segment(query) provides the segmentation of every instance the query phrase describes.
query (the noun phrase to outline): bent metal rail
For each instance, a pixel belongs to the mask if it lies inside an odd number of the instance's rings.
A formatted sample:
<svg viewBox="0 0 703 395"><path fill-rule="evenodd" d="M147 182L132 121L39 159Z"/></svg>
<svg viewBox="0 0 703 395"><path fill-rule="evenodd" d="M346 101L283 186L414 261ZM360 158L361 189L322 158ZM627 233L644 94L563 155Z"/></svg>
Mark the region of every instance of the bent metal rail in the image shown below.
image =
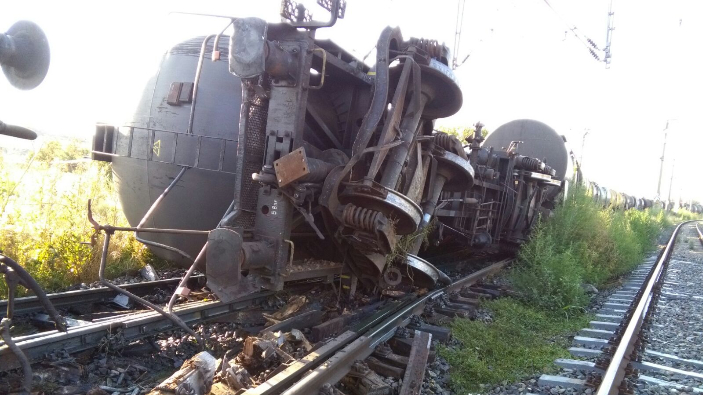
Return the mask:
<svg viewBox="0 0 703 395"><path fill-rule="evenodd" d="M172 322L158 313L150 311L126 316L122 316L96 323L69 328L67 332L51 331L12 339L30 361L40 360L49 350L63 349L72 353L96 347L104 337L109 340L112 336L121 341L130 341L175 328ZM413 300L394 304L392 308L384 309L365 325L357 329L354 335L342 335L326 346L328 353L322 353L319 349L312 362L302 364L310 370L323 362L322 358L330 356L339 349L348 345L362 336L376 340L388 335L413 313L422 311L425 302L436 298L459 287L472 284L489 275L495 273L504 267L510 261L504 260L489 266L440 289ZM187 324L191 326L201 322L225 318L230 315L267 299L273 292L263 291L228 302L201 302L187 303L175 307L174 313ZM7 344L0 343L0 370L4 371L21 366L18 360ZM344 367L327 366L327 371L340 371ZM289 374L290 378L297 378L305 372L300 370L297 374ZM303 367L298 363L293 368L299 370ZM278 384L273 388L281 388ZM290 383L289 379L283 383Z"/></svg>
<svg viewBox="0 0 703 395"><path fill-rule="evenodd" d="M650 272L643 286L638 292L636 303L628 313L630 317L624 329L620 331L621 336L617 345L602 376L596 395L616 395L624 388L623 383L627 373L632 369L628 367L630 360L634 357L633 353L637 351L636 347L642 326L656 297L655 293L659 290L664 278L663 274L674 249L676 239L684 225L696 221L687 221L678 225L656 263Z"/></svg>
<svg viewBox="0 0 703 395"><path fill-rule="evenodd" d="M408 325L411 316L422 312L426 303L464 287L474 284L484 278L501 270L513 260L505 259L473 273L442 288L428 293L422 296L399 303L391 310L381 312L365 323L353 330L346 331L310 355L294 363L284 370L258 386L247 390L243 395L267 395L280 394L291 395L316 394L326 386L333 385L342 379L351 369L355 360L362 360L372 354L376 346L392 337L397 328ZM420 368L424 371L424 365Z"/></svg>

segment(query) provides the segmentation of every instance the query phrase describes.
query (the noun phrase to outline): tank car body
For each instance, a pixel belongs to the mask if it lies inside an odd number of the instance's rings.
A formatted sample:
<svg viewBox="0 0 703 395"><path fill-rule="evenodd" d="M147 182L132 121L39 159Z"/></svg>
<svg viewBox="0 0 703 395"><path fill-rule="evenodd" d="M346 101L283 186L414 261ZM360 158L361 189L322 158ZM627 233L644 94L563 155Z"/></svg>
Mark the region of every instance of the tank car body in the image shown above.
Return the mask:
<svg viewBox="0 0 703 395"><path fill-rule="evenodd" d="M601 190L597 183L590 181L592 182L588 182L588 191L589 193L593 198L595 202L599 202L601 199Z"/></svg>
<svg viewBox="0 0 703 395"><path fill-rule="evenodd" d="M583 178L579 182L585 186L587 195L591 197L595 203L604 208L610 208L614 210L628 210L630 209L645 210L665 203L645 198L640 198L617 191L600 185L593 181L589 181ZM582 174L580 168L578 174Z"/></svg>
<svg viewBox="0 0 703 395"><path fill-rule="evenodd" d="M609 206L611 198L610 191L609 189L603 186L602 188L601 186L601 198L602 196L601 203L604 208Z"/></svg>
<svg viewBox="0 0 703 395"><path fill-rule="evenodd" d="M164 56L157 73L148 82L131 120L118 128L102 125L97 126L96 141L103 145L107 134L114 155L101 158L110 160L123 210L130 224L136 226L153 203L184 167L190 168L144 226L157 228L208 230L214 229L231 202L235 179L234 164L237 147L236 139L242 95L240 81L229 73L226 62L204 62L200 79L197 110L190 126L194 72L198 64L203 36L180 43L169 50ZM206 241L206 236L157 233L142 233L137 236L146 241L157 255L188 267ZM218 46L221 56L228 56L228 37L223 37ZM204 56L212 57L212 47L204 51Z"/></svg>
<svg viewBox="0 0 703 395"><path fill-rule="evenodd" d="M623 194L614 190L610 190L611 198L611 205L614 209L618 210L622 210L624 208L623 205Z"/></svg>
<svg viewBox="0 0 703 395"><path fill-rule="evenodd" d="M644 198L643 199L643 205L644 209L646 209L654 207L654 202L652 199Z"/></svg>
<svg viewBox="0 0 703 395"><path fill-rule="evenodd" d="M437 245L444 246L449 243L477 248L498 247L520 243L527 239L532 228L539 216L548 216L549 210L553 208L556 197L561 190L569 167L568 156L563 138L548 126L535 120L524 119L512 121L496 129L483 141L480 135L481 125L477 125L475 135L468 138L469 146L465 148L471 164L477 170L473 188L461 193L445 193L435 213L439 220L432 241ZM536 158L550 158L545 161Z"/></svg>
<svg viewBox="0 0 703 395"><path fill-rule="evenodd" d="M512 245L524 241L540 215L548 215L568 173L568 155L562 138L548 126L533 120L517 120L496 129L484 143L480 123L467 148L455 137L434 130L434 120L457 113L462 103L462 93L448 65L448 50L434 41L412 38L405 41L397 28L386 28L377 42L377 60L373 70L331 41L315 39L316 23L295 18L290 23L270 24L256 18L233 19L234 33L229 37L196 38L175 46L165 55L158 73L148 84L132 121L119 127L98 125L94 141L94 159L111 161L125 215L134 227L205 230L208 236L173 232L137 233L156 255L206 270L209 288L226 301L260 288L280 290L286 281L332 277L345 271L370 287L392 287L404 281L430 287L449 278L421 256L429 257L438 246L445 252ZM340 2L333 0L331 15L335 21ZM422 249L425 236L430 240L430 250Z"/></svg>

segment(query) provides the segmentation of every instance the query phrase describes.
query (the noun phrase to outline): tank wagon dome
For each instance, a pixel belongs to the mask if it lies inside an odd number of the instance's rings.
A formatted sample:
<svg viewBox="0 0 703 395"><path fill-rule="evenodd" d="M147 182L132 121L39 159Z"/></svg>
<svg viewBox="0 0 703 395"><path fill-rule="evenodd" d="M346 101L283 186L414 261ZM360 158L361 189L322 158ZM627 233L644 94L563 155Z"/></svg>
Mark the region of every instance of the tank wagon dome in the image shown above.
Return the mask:
<svg viewBox="0 0 703 395"><path fill-rule="evenodd" d="M489 134L485 140L484 145L499 149L502 147L507 148L512 141L519 141L524 142L519 145L518 152L522 155L533 157L543 160L556 171L556 178L560 180L564 180L567 170L569 156L565 144L564 139L553 129L547 125L538 121L527 119L522 119L509 122L501 126Z"/></svg>

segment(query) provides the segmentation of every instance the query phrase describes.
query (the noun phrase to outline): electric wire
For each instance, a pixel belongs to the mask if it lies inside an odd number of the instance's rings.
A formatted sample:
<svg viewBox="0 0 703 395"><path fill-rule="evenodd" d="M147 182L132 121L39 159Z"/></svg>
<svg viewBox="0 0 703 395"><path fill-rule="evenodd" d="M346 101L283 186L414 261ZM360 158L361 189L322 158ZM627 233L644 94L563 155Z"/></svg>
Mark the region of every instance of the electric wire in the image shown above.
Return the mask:
<svg viewBox="0 0 703 395"><path fill-rule="evenodd" d="M582 36L576 25L569 23L551 4L548 0L543 0L544 2L554 13L562 22L566 27L581 43L597 61L602 61L596 51L601 51L593 40L588 37L584 35Z"/></svg>
<svg viewBox="0 0 703 395"><path fill-rule="evenodd" d="M465 6L465 0L458 0L457 5L457 16L455 28L455 36L453 52L452 69L456 69L460 64L458 64L458 60L459 52L461 37L463 26ZM468 59L468 55L462 62L462 64Z"/></svg>
<svg viewBox="0 0 703 395"><path fill-rule="evenodd" d="M485 35L481 35L475 47L469 51L469 52L460 63L458 59L460 47L461 35L463 32L463 26L465 6L465 0L458 0L457 9L457 16L455 32L455 40L454 45L452 65L452 69L454 70L461 66L469 59L476 49L484 39ZM489 33L493 33L493 28L491 28Z"/></svg>

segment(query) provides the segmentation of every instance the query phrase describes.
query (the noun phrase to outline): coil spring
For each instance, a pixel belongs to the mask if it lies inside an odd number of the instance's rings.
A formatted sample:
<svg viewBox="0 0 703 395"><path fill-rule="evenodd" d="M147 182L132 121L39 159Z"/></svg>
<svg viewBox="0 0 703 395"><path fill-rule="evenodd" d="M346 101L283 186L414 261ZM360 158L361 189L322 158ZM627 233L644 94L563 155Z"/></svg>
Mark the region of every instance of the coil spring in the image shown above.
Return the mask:
<svg viewBox="0 0 703 395"><path fill-rule="evenodd" d="M435 144L440 147L448 151L453 152L454 144L451 137L447 134L442 132L435 134Z"/></svg>
<svg viewBox="0 0 703 395"><path fill-rule="evenodd" d="M426 52L430 57L440 59L442 56L442 47L437 40L420 38L418 39L413 39L413 45Z"/></svg>
<svg viewBox="0 0 703 395"><path fill-rule="evenodd" d="M544 173L548 174L552 176L555 176L557 171L550 166L545 164L544 171Z"/></svg>
<svg viewBox="0 0 703 395"><path fill-rule="evenodd" d="M539 160L535 158L525 157L523 157L521 163L521 168L526 169L524 170L540 171L541 169L542 162Z"/></svg>
<svg viewBox="0 0 703 395"><path fill-rule="evenodd" d="M344 209L342 217L342 220L345 225L360 230L374 233L376 220L382 214L377 211L360 207L350 204L348 204Z"/></svg>

